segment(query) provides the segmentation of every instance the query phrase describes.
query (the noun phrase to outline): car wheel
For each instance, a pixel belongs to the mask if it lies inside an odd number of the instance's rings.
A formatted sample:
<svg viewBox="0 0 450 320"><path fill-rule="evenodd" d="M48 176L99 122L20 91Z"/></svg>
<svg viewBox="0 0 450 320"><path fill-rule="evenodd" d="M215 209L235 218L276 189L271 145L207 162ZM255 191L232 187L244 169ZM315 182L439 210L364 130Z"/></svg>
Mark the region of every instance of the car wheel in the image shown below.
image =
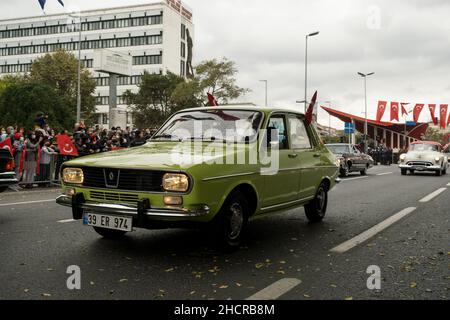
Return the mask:
<svg viewBox="0 0 450 320"><path fill-rule="evenodd" d="M401 175L406 176L407 174L407 170L405 169L401 169Z"/></svg>
<svg viewBox="0 0 450 320"><path fill-rule="evenodd" d="M0 187L0 193L1 193L7 190L9 188L7 187Z"/></svg>
<svg viewBox="0 0 450 320"><path fill-rule="evenodd" d="M410 170L410 174L413 175L415 174L415 170Z"/></svg>
<svg viewBox="0 0 450 320"><path fill-rule="evenodd" d="M439 171L436 171L435 175L436 173L436 176L442 176L443 173L442 170L437 170Z"/></svg>
<svg viewBox="0 0 450 320"><path fill-rule="evenodd" d="M365 168L361 171L360 170L360 174L363 176L366 176L367 174L367 168Z"/></svg>
<svg viewBox="0 0 450 320"><path fill-rule="evenodd" d="M347 167L345 167L340 170L341 177L348 177L349 175L349 168Z"/></svg>
<svg viewBox="0 0 450 320"><path fill-rule="evenodd" d="M115 240L117 240L123 238L127 232L123 231L113 230L102 228L94 227L94 230L100 235L106 239Z"/></svg>
<svg viewBox="0 0 450 320"><path fill-rule="evenodd" d="M220 250L227 252L234 252L240 247L248 220L249 210L249 205L247 200L243 194L236 192L230 195L213 223L214 225L213 230L216 243Z"/></svg>
<svg viewBox="0 0 450 320"><path fill-rule="evenodd" d="M443 172L442 171L443 175L445 175L447 174L447 168L445 165Z"/></svg>
<svg viewBox="0 0 450 320"><path fill-rule="evenodd" d="M328 188L323 182L319 187L315 197L312 201L305 206L305 211L307 219L312 223L316 223L321 222L324 218L326 214L327 207L328 201Z"/></svg>

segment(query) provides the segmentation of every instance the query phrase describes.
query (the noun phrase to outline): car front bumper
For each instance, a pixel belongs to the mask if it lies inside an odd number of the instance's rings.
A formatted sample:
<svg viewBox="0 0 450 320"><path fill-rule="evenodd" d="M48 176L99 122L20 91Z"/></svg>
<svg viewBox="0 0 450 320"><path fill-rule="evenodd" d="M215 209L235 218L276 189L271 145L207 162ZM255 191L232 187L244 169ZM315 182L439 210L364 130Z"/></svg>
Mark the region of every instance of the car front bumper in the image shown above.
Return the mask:
<svg viewBox="0 0 450 320"><path fill-rule="evenodd" d="M3 187L13 185L18 183L15 172L3 172L5 173L0 173L0 187Z"/></svg>
<svg viewBox="0 0 450 320"><path fill-rule="evenodd" d="M88 202L84 201L82 194L78 194L74 196L62 195L56 198L56 203L63 206L70 207L73 209L74 219L81 219L80 211L81 212L85 210L89 212L98 213L117 215L134 216L140 218L144 217L147 218L158 218L162 219L167 218L175 218L179 219L190 218L196 218L208 216L210 213L210 208L206 205L193 209L178 208L168 209L151 208L149 203L144 201L139 202L137 206L131 206L119 204Z"/></svg>
<svg viewBox="0 0 450 320"><path fill-rule="evenodd" d="M413 170L418 171L438 171L442 170L442 167L439 165L430 166L422 165L416 165L400 164L399 167L401 169Z"/></svg>

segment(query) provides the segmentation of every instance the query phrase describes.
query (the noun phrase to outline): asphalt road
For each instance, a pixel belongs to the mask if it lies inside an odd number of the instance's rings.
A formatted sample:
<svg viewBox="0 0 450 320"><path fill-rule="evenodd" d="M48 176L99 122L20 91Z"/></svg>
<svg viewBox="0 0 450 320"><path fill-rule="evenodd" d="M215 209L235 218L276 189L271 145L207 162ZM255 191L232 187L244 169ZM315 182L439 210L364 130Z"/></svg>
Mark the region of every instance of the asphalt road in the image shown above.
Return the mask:
<svg viewBox="0 0 450 320"><path fill-rule="evenodd" d="M237 253L225 255L215 251L201 232L180 230L150 231L137 231L118 242L101 239L94 231L78 222L70 221L70 210L56 205L54 199L58 193L56 189L48 190L4 193L0 195L0 299L178 299L182 300L231 299L236 300L248 298L252 296L295 300L304 299L448 299L450 286L449 257L450 176L438 177L426 174L402 177L396 166L372 168L367 177L352 175L335 188L330 194L328 214L324 222L318 225L309 225L301 209L254 221L250 225L245 246ZM66 284L69 275L66 271L71 264L81 267L81 290L68 290ZM378 266L381 273L381 289L369 290L367 284L369 266ZM352 239L377 225L377 228L369 238L361 243ZM389 218L396 218L401 217L388 226ZM424 198L438 190L434 197Z"/></svg>

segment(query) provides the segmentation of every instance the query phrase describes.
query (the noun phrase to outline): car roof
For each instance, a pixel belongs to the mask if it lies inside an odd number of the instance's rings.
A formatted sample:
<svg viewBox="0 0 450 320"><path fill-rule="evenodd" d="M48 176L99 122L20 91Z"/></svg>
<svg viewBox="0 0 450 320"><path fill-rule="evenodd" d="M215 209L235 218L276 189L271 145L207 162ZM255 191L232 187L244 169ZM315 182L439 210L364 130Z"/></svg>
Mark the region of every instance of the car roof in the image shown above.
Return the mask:
<svg viewBox="0 0 450 320"><path fill-rule="evenodd" d="M412 143L411 144L411 145L424 144L436 145L441 147L443 146L439 143L434 141L417 141Z"/></svg>
<svg viewBox="0 0 450 320"><path fill-rule="evenodd" d="M248 105L229 105L231 106L223 105L225 106L208 107L192 108L179 111L181 112L194 111L217 110L243 111L249 111L262 112L267 114L270 113L275 112L292 113L302 115L305 113L291 109L283 108L275 108L258 106Z"/></svg>

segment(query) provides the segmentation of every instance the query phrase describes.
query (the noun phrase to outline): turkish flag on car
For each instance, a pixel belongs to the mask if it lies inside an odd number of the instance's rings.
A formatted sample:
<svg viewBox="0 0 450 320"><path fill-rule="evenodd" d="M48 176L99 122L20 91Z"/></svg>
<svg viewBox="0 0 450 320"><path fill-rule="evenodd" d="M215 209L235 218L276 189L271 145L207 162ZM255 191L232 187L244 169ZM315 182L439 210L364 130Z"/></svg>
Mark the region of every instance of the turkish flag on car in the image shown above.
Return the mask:
<svg viewBox="0 0 450 320"><path fill-rule="evenodd" d="M11 154L12 156L13 154L13 148L11 143L11 139L9 138L1 142L0 143L0 149L7 149Z"/></svg>
<svg viewBox="0 0 450 320"><path fill-rule="evenodd" d="M437 119L435 116L436 104L430 104L429 107L430 113L434 124L436 125L438 124Z"/></svg>
<svg viewBox="0 0 450 320"><path fill-rule="evenodd" d="M391 102L391 121L397 120L398 122L399 120L399 103L397 102Z"/></svg>
<svg viewBox="0 0 450 320"><path fill-rule="evenodd" d="M58 135L57 138L57 142L60 153L62 155L74 156L78 156L78 152L72 141L70 137L66 135Z"/></svg>
<svg viewBox="0 0 450 320"><path fill-rule="evenodd" d="M377 122L380 122L382 119L384 115L385 111L387 107L387 102L385 101L379 101L378 103L377 118Z"/></svg>
<svg viewBox="0 0 450 320"><path fill-rule="evenodd" d="M219 106L218 102L217 101L213 95L209 93L207 93L208 99L208 105L212 107L215 106Z"/></svg>
<svg viewBox="0 0 450 320"><path fill-rule="evenodd" d="M318 120L313 118L316 116L315 115L314 112L317 100L318 94L318 92L316 91L312 98L310 105L305 115L306 120L308 124L310 124L316 121Z"/></svg>
<svg viewBox="0 0 450 320"><path fill-rule="evenodd" d="M414 108L414 122L418 123L420 116L421 113L425 105L423 104L416 104L416 106Z"/></svg>
<svg viewBox="0 0 450 320"><path fill-rule="evenodd" d="M447 117L448 105L440 105L440 127L444 129L446 128L447 122L446 124Z"/></svg>

